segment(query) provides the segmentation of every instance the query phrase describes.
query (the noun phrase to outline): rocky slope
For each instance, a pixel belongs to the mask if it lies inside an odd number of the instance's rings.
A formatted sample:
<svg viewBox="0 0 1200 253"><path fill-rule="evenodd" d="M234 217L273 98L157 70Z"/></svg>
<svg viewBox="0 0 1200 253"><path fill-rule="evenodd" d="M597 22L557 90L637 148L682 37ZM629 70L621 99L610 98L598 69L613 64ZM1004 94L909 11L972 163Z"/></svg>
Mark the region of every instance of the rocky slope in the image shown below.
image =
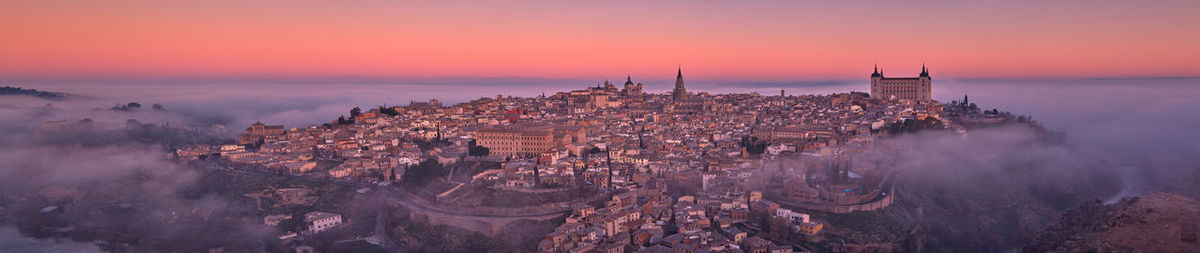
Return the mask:
<svg viewBox="0 0 1200 253"><path fill-rule="evenodd" d="M1200 203L1183 196L1167 193L1157 193L1141 197L1125 198L1114 204L1106 205L1097 200L1086 203L1080 207L1065 212L1058 222L1036 236L1033 243L1024 247L1023 252L1200 252L1200 244L1197 227L1200 222Z"/></svg>

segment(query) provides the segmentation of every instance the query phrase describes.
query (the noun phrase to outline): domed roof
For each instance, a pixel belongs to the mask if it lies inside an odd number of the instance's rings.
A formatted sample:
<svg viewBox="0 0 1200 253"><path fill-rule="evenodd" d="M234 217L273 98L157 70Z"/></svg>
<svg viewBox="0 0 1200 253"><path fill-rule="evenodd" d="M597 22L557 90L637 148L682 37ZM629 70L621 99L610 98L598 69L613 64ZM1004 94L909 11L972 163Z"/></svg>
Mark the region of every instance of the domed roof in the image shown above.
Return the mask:
<svg viewBox="0 0 1200 253"><path fill-rule="evenodd" d="M626 80L625 85L631 85L635 84L631 81L631 77L629 76L627 76L627 82Z"/></svg>

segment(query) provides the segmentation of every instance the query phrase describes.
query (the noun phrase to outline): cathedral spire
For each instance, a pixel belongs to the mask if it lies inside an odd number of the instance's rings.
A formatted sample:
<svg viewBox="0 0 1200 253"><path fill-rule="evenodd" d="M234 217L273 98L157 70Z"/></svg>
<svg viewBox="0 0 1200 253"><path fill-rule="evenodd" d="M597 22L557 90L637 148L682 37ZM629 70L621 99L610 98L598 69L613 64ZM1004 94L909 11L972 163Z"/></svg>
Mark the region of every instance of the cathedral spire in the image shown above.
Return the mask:
<svg viewBox="0 0 1200 253"><path fill-rule="evenodd" d="M672 101L679 101L684 99L687 95L687 93L683 79L681 69L681 67L679 67L675 84L675 88L673 89L672 96Z"/></svg>

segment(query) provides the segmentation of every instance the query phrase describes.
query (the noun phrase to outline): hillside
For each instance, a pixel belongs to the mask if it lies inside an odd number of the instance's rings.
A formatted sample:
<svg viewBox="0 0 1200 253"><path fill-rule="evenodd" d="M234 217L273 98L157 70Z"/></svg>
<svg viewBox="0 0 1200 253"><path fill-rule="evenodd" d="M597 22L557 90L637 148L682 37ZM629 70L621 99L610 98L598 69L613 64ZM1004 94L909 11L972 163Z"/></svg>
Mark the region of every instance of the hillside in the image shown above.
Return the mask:
<svg viewBox="0 0 1200 253"><path fill-rule="evenodd" d="M1037 235L1033 243L1023 248L1025 252L1200 252L1200 245L1197 226L1200 222L1200 203L1183 196L1167 193L1157 193L1142 197L1126 198L1114 204L1106 205L1097 200L1086 203L1080 207L1066 212L1057 223Z"/></svg>

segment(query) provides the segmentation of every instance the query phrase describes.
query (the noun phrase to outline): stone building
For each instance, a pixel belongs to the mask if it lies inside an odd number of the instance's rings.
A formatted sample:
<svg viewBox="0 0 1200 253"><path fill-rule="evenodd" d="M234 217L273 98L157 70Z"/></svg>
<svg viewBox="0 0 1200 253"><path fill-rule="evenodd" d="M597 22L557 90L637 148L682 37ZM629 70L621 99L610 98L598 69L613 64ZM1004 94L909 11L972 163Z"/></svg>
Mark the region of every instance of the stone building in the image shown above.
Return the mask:
<svg viewBox="0 0 1200 253"><path fill-rule="evenodd" d="M266 136L277 136L285 134L286 131L282 125L266 125L260 122L256 122L246 129L243 134L239 134L237 139L239 145L258 145L263 143Z"/></svg>
<svg viewBox="0 0 1200 253"><path fill-rule="evenodd" d="M475 132L475 138L479 146L488 147L491 156L532 156L539 155L554 148L571 143L586 141L586 133L584 128L576 126L557 126L516 124L514 125L498 126L481 129Z"/></svg>
<svg viewBox="0 0 1200 253"><path fill-rule="evenodd" d="M899 99L920 100L931 100L931 78L926 67L922 65L922 70L918 77L885 77L882 71L877 67L871 77L871 98L888 99L894 96Z"/></svg>
<svg viewBox="0 0 1200 253"><path fill-rule="evenodd" d="M342 218L340 214L323 212L310 212L305 215L305 222L308 227L307 233L318 233L329 229L342 223Z"/></svg>

